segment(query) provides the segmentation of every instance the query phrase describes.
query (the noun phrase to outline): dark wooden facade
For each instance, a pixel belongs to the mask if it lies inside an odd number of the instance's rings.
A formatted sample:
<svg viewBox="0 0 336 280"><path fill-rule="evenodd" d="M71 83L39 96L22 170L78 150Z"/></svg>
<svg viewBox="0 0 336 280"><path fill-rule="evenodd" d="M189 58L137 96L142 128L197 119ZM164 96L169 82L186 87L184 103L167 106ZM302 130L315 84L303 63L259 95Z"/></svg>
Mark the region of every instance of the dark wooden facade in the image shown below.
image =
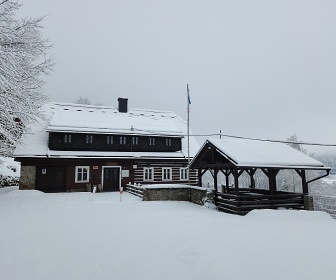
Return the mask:
<svg viewBox="0 0 336 280"><path fill-rule="evenodd" d="M71 133L51 132L49 134L49 150L76 151L121 151L144 152L169 152L180 151L182 147L181 144L181 137L167 137L134 135L99 134Z"/></svg>
<svg viewBox="0 0 336 280"><path fill-rule="evenodd" d="M259 166L241 166L222 151L220 151L211 142L207 142L193 160L190 168L198 170L198 185L202 186L202 177L206 171L210 171L214 179L214 200L218 210L229 213L243 215L254 209L274 209L281 208L304 209L304 196L308 194L308 184L321 178L329 175L330 168L299 167L293 167ZM301 178L302 184L302 193L285 192L277 190L276 177L281 169L292 169L296 171ZM267 189L258 189L255 183L254 175L259 168L267 177L269 184ZM325 171L325 174L310 180L306 179L306 171L311 169ZM239 186L239 177L245 172L250 178L250 184L248 188ZM224 184L219 189L218 178L219 173L223 174L225 178ZM233 176L234 180L233 187L229 183L229 176Z"/></svg>
<svg viewBox="0 0 336 280"><path fill-rule="evenodd" d="M26 166L36 166L35 183L35 189L47 192L82 191L86 191L86 184L90 183L92 186L102 184L105 191L118 191L120 185L124 187L129 183L142 184L173 183L186 184L189 180L180 178L180 168L186 168L186 161L182 159L174 159L168 160L152 159L142 160L120 159L107 158L101 159L90 158L82 159L72 159L44 158L38 159L34 158L28 159L21 159L22 169ZM76 182L76 167L89 166L88 182ZM162 172L163 168L171 168L172 172L172 176L170 180L163 181L162 176ZM144 168L153 168L153 180L144 180ZM197 184L197 172L193 171L190 174L190 182L195 185ZM105 175L114 180L116 180L112 187L107 188ZM117 171L117 174L105 174Z"/></svg>

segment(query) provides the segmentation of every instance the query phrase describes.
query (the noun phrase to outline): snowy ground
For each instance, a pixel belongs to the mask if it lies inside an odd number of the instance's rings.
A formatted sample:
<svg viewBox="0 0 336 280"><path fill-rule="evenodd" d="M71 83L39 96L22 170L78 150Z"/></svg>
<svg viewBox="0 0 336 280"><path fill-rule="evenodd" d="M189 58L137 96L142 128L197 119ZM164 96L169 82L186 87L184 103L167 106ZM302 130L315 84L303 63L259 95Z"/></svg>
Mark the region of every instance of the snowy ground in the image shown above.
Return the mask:
<svg viewBox="0 0 336 280"><path fill-rule="evenodd" d="M320 279L335 279L336 271L335 261L336 253L336 222L325 213L283 210L275 211L255 211L244 217L229 215L185 202L143 202L137 197L124 193L122 203L118 193L76 193L46 194L36 191L20 191L12 187L0 189L0 280L31 279L37 280L54 279L101 279L147 279L175 279L179 280L198 279L259 279Z"/></svg>

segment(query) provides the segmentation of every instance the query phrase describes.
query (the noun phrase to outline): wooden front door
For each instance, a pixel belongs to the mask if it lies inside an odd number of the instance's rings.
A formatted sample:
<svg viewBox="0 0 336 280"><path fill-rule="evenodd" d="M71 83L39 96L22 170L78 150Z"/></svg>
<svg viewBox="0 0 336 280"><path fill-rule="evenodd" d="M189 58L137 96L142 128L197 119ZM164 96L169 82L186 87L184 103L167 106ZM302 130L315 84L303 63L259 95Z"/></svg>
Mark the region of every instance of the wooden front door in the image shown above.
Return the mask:
<svg viewBox="0 0 336 280"><path fill-rule="evenodd" d="M103 183L102 181L103 187L103 191L119 191L121 177L120 179L120 167L103 167Z"/></svg>
<svg viewBox="0 0 336 280"><path fill-rule="evenodd" d="M54 167L56 166L49 167L41 166L37 166L36 171L36 189L45 192L65 192L66 190L65 181L66 171L65 167Z"/></svg>

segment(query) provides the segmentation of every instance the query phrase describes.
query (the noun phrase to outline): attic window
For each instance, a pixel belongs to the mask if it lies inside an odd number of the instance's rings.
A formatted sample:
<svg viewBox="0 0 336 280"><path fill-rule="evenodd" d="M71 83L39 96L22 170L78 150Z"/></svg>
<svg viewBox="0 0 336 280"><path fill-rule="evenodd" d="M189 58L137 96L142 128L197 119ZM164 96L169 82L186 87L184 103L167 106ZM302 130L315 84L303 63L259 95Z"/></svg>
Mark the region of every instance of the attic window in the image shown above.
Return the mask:
<svg viewBox="0 0 336 280"><path fill-rule="evenodd" d="M133 136L132 139L132 144L133 146L137 146L139 142L139 140L137 136Z"/></svg>
<svg viewBox="0 0 336 280"><path fill-rule="evenodd" d="M87 144L92 144L93 142L93 135L86 135L85 142Z"/></svg>
<svg viewBox="0 0 336 280"><path fill-rule="evenodd" d="M155 144L155 138L154 137L150 137L149 140L149 144L150 146L154 146Z"/></svg>
<svg viewBox="0 0 336 280"><path fill-rule="evenodd" d="M72 139L70 138L72 138L71 134L64 134L63 139L63 143L66 144L71 144Z"/></svg>
<svg viewBox="0 0 336 280"><path fill-rule="evenodd" d="M107 135L107 144L109 145L113 144L113 136L111 135Z"/></svg>
<svg viewBox="0 0 336 280"><path fill-rule="evenodd" d="M170 146L169 147L172 145L171 138L166 138L166 146Z"/></svg>
<svg viewBox="0 0 336 280"><path fill-rule="evenodd" d="M120 136L120 145L125 145L126 143L126 136Z"/></svg>

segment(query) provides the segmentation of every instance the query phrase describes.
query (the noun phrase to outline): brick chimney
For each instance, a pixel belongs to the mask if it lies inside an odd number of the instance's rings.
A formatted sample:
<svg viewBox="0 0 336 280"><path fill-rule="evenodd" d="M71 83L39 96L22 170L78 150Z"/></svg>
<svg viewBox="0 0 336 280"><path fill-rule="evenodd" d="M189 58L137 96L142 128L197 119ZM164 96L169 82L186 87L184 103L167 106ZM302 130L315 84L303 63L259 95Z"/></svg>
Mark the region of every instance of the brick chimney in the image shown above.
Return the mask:
<svg viewBox="0 0 336 280"><path fill-rule="evenodd" d="M128 111L128 100L127 98L123 98L119 97L118 100L118 108L119 112L123 113L127 113Z"/></svg>

